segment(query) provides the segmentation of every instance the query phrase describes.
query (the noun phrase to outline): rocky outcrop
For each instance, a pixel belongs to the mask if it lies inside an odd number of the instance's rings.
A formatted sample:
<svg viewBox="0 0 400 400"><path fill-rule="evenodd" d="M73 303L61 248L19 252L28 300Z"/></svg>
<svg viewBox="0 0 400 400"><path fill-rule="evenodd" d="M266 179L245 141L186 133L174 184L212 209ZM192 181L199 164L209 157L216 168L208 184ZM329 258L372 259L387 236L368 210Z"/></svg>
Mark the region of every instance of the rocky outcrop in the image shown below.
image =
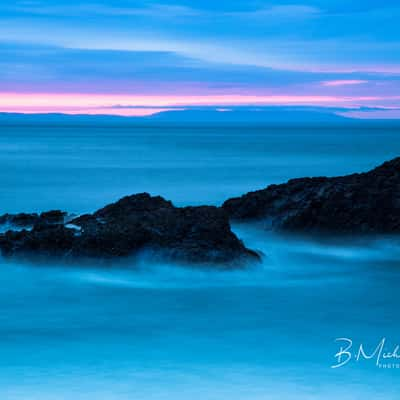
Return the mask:
<svg viewBox="0 0 400 400"><path fill-rule="evenodd" d="M108 259L130 256L145 250L150 250L159 256L169 260L197 263L229 264L258 259L258 255L244 246L231 230L227 214L220 208L209 206L177 208L170 202L160 197L152 197L148 194L144 193L126 197L93 213L80 216L65 223L61 215L54 212L41 214L34 223L31 230L8 231L0 236L0 248L5 256L48 256L71 260L85 258Z"/></svg>
<svg viewBox="0 0 400 400"><path fill-rule="evenodd" d="M251 192L240 197L227 200L223 205L223 208L233 220L261 220L272 229L295 231L316 232L359 233L400 233L400 158L396 158L366 173L330 178L323 177L294 179L280 185L272 185L262 190Z"/></svg>
<svg viewBox="0 0 400 400"><path fill-rule="evenodd" d="M246 261L260 259L256 253L246 248L231 230L228 218L243 221L261 221L273 229L307 232L354 233L400 233L400 158L396 158L366 173L330 178L323 177L294 179L280 185L272 185L264 189L246 194L241 197L228 200L219 208L212 206L188 207L179 208L161 197L153 197L146 193L128 196L93 213L74 218L61 211L51 211L39 214L7 214L0 217L0 225L17 227L0 235L0 249L4 256L55 257L67 261L85 259L111 259L131 256L147 250L165 259L184 262L231 265L239 265Z"/></svg>

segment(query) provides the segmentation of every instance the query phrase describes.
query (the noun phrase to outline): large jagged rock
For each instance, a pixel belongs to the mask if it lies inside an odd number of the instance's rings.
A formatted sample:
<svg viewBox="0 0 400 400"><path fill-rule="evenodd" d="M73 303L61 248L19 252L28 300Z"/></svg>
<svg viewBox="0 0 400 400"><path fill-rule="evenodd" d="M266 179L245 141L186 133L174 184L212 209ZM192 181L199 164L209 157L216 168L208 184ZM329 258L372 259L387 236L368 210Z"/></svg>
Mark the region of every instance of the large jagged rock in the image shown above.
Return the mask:
<svg viewBox="0 0 400 400"><path fill-rule="evenodd" d="M0 245L3 255L10 256L18 255L29 256L51 256L69 260L85 258L107 259L134 255L140 251L148 249L162 257L177 261L200 263L238 263L248 260L257 260L257 253L247 249L231 230L226 213L220 208L209 206L177 208L161 197L152 197L148 194L144 193L126 197L91 214L87 214L71 220L66 224L62 221L54 222L57 216L45 214L46 220L39 218L31 230L9 231L0 236Z"/></svg>
<svg viewBox="0 0 400 400"><path fill-rule="evenodd" d="M294 179L280 185L272 185L262 190L251 192L240 197L227 200L222 207L233 220L260 220L273 229L294 231L352 233L400 233L400 158L396 158L366 173L330 178L323 177Z"/></svg>

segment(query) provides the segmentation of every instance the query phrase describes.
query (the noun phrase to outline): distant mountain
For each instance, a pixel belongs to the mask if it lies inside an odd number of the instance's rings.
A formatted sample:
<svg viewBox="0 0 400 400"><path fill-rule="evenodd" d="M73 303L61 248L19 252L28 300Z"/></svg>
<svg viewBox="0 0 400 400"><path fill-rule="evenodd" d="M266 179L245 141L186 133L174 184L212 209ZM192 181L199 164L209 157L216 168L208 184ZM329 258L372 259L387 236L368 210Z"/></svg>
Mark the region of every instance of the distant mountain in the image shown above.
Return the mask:
<svg viewBox="0 0 400 400"><path fill-rule="evenodd" d="M306 122L311 123L329 122L348 121L349 119L338 115L333 112L319 109L300 109L288 107L271 107L267 108L247 108L225 109L191 109L183 111L168 111L153 115L148 118L154 121L173 122L201 122L224 123L252 123L256 124L265 123L302 123Z"/></svg>
<svg viewBox="0 0 400 400"><path fill-rule="evenodd" d="M0 124L60 124L121 124L136 125L151 124L156 125L161 124L222 124L226 125L233 124L279 125L335 123L364 123L360 120L348 118L335 113L345 110L328 109L315 107L279 107L248 108L240 107L229 109L205 108L192 108L184 110L166 111L149 116L141 117L127 117L108 115L79 115L57 114L32 114L0 113Z"/></svg>

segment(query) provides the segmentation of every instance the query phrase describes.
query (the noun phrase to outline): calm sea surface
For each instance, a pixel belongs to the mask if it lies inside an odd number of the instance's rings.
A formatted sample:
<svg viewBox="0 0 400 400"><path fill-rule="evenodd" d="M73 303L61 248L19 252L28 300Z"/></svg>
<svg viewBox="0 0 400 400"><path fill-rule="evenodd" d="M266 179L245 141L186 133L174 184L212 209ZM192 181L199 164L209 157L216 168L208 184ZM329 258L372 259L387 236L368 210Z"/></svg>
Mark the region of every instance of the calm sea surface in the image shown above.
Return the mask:
<svg viewBox="0 0 400 400"><path fill-rule="evenodd" d="M379 399L399 399L400 393L400 360L385 359L385 363L399 363L399 368L378 368L373 360L352 360L342 368L332 369L340 343L334 343L335 338L352 338L354 353L361 344L371 353L385 337L387 353L400 343L400 238L387 238L319 241L311 238L279 236L244 225L233 228L250 248L265 252L264 264L245 271L225 272L140 263L130 269L72 268L49 265L35 266L0 261L0 398L9 400L108 399L170 400ZM363 128L316 127L308 128L205 127L37 126L0 126L0 212L38 211L59 208L78 213L92 211L125 195L145 191L166 197L177 205L220 204L227 198L295 177L344 174L367 170L400 154L400 129L387 127Z"/></svg>

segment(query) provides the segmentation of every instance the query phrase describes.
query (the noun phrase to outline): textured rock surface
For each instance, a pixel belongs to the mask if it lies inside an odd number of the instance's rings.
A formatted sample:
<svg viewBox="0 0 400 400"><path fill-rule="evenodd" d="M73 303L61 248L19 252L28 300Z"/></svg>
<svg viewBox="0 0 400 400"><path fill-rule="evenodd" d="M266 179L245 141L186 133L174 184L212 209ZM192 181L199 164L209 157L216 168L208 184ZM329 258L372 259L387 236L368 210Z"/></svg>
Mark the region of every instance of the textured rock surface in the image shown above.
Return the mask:
<svg viewBox="0 0 400 400"><path fill-rule="evenodd" d="M0 247L4 255L45 256L54 256L69 260L80 258L109 258L129 256L146 249L157 252L160 256L173 260L200 263L230 263L258 259L257 254L247 249L231 230L226 213L220 208L209 206L177 208L169 201L143 193L126 197L91 214L83 215L64 224L64 218L54 212L41 214L31 230L9 231L0 236Z"/></svg>
<svg viewBox="0 0 400 400"><path fill-rule="evenodd" d="M233 220L263 220L273 228L296 231L322 231L352 233L400 233L400 158L396 158L366 173L330 178L323 177L294 179L284 184L270 186L265 189L246 194L241 197L228 200L223 204L223 208Z"/></svg>

